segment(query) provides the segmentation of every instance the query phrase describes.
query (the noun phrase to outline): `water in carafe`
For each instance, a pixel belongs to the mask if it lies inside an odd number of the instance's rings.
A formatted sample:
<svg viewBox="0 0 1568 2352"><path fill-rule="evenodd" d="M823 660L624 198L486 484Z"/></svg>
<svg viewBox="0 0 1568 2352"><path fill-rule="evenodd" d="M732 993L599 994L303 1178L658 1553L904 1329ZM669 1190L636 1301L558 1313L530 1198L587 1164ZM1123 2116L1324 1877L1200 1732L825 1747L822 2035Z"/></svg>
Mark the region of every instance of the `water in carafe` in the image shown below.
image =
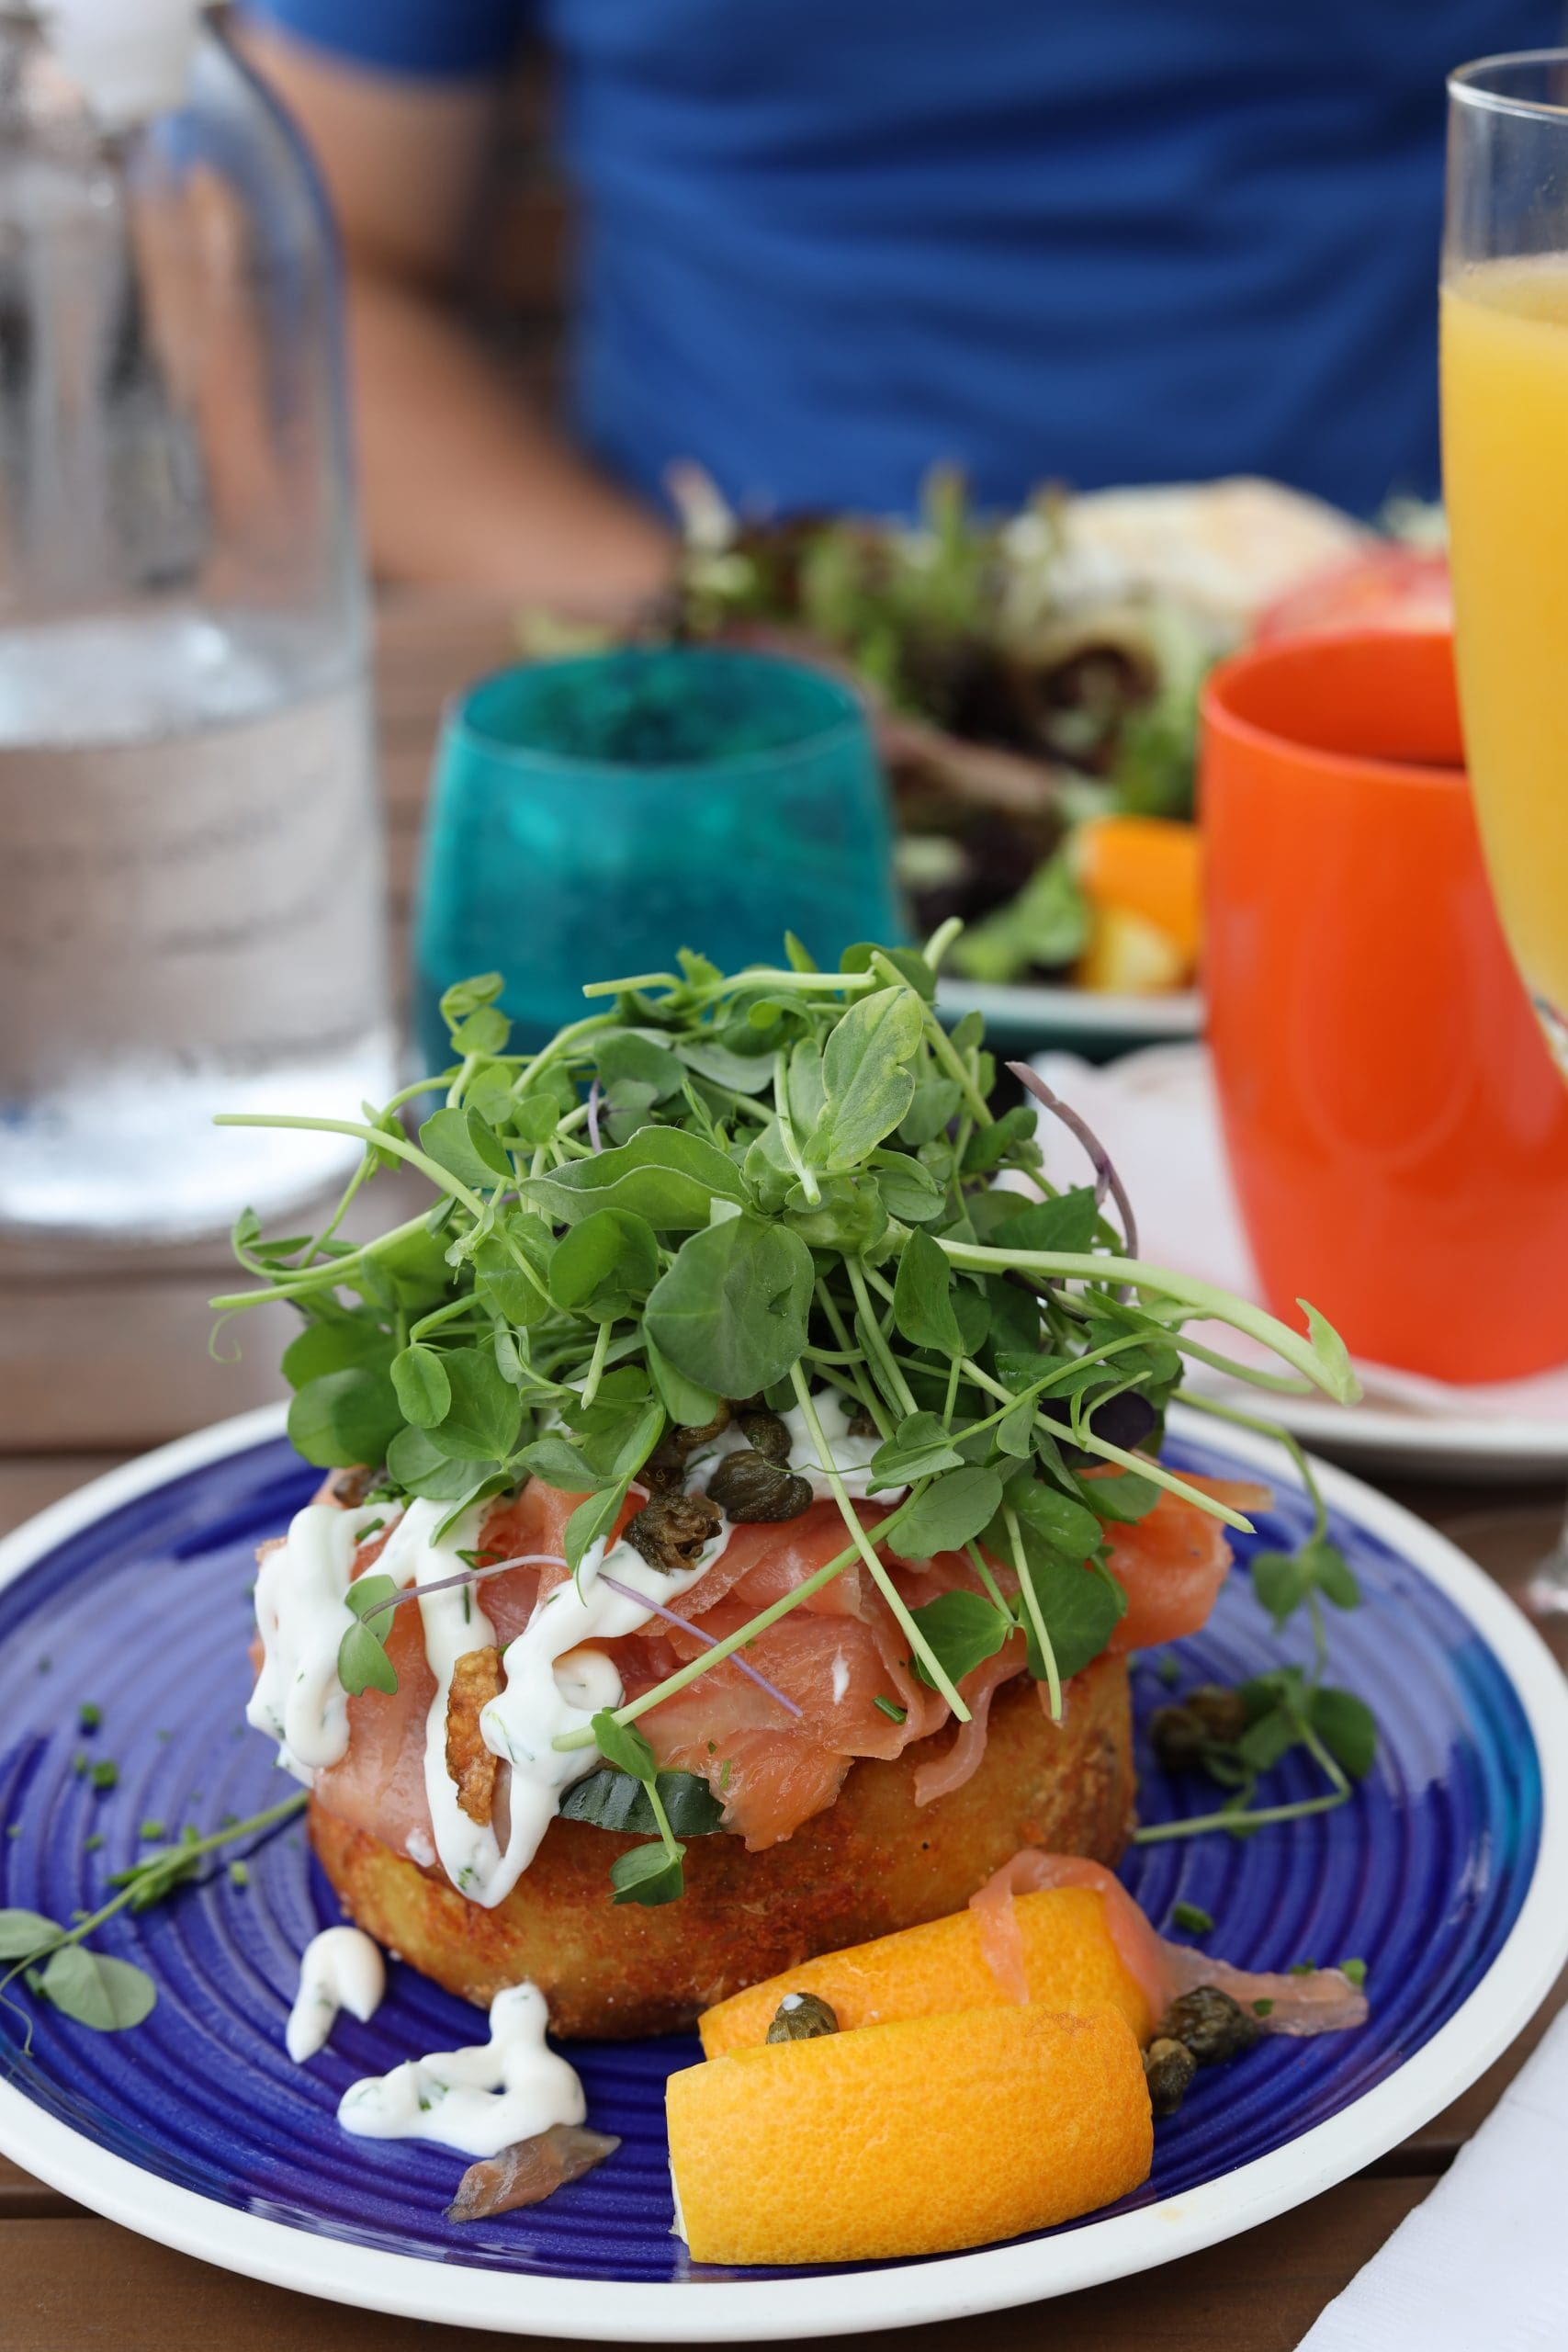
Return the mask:
<svg viewBox="0 0 1568 2352"><path fill-rule="evenodd" d="M56 0L50 10L0 17L0 1227L170 1236L212 1229L247 1204L274 1216L353 1164L358 1146L329 1132L212 1127L217 1110L335 1116L391 1089L380 837L371 759L365 599L350 491L333 258L320 198L293 132L186 0L146 0L141 28L168 44L127 81L128 50L83 47L98 9L125 20L120 0Z"/></svg>

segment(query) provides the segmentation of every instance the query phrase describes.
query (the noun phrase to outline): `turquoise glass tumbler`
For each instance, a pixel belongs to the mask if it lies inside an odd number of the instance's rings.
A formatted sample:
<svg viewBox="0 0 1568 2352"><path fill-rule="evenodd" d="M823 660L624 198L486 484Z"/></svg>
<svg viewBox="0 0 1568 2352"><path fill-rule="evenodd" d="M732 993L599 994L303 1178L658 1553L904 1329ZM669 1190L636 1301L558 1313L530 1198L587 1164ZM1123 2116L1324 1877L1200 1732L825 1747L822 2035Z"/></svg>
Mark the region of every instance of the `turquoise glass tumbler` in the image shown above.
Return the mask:
<svg viewBox="0 0 1568 2352"><path fill-rule="evenodd" d="M580 992L587 981L670 968L679 948L697 949L725 968L781 958L784 931L793 930L825 967L858 940L903 941L908 932L895 886L886 788L862 706L842 684L809 667L749 651L678 646L623 650L516 667L481 681L451 707L437 756L415 920L416 1012L421 1046L434 1069L449 1057L438 999L453 981L492 968L504 974L503 1005L530 1046L590 1010Z"/></svg>

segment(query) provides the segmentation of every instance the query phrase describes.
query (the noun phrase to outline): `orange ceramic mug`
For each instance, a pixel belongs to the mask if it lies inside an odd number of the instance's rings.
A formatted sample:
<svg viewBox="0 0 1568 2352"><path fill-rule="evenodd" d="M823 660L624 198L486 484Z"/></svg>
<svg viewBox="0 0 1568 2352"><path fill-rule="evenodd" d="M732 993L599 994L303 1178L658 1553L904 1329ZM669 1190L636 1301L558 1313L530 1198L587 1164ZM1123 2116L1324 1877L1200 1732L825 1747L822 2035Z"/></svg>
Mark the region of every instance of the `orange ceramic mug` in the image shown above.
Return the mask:
<svg viewBox="0 0 1568 2352"><path fill-rule="evenodd" d="M1568 1091L1553 1069L1506 947L1486 881L1465 774L1450 641L1446 635L1372 633L1302 639L1245 650L1213 673L1203 699L1201 790L1204 835L1208 1022L1227 1148L1248 1238L1269 1305L1286 1316L1303 1296L1328 1316L1358 1356L1464 1384L1519 1377L1568 1360Z"/></svg>

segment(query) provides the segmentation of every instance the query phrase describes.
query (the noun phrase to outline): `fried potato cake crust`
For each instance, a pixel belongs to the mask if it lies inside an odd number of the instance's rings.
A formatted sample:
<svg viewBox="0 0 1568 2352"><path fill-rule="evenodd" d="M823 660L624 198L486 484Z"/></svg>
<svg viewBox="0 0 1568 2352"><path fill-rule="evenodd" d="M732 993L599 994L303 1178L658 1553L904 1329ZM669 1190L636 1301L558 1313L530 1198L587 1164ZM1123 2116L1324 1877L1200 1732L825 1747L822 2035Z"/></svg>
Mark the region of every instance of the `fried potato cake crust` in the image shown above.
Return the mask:
<svg viewBox="0 0 1568 2352"><path fill-rule="evenodd" d="M807 1958L955 1911L1011 1855L1026 1844L1114 1863L1131 1829L1134 1787L1126 1662L1105 1656L1071 1681L1064 1724L1049 1724L1033 1682L1023 1677L998 1691L983 1762L965 1786L921 1809L914 1804L914 1770L933 1742L917 1742L897 1759L856 1762L837 1801L782 1843L756 1853L723 1832L687 1841L684 1898L659 1909L612 1904L606 1873L614 1858L635 1842L580 1822L556 1819L518 1887L492 1911L468 1903L446 1880L311 1804L309 1828L317 1855L350 1915L376 1939L451 1991L484 2007L499 1989L530 1978L547 1996L554 2032L568 2038L627 2038L689 2028L702 2008Z"/></svg>

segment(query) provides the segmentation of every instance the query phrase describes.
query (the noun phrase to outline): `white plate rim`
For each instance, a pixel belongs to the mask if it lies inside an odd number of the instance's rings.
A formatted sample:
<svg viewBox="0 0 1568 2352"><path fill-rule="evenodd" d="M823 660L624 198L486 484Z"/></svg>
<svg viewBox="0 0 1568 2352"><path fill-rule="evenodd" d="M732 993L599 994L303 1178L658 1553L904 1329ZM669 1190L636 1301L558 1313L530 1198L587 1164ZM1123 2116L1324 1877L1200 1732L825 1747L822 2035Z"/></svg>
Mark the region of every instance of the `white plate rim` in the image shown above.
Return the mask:
<svg viewBox="0 0 1568 2352"><path fill-rule="evenodd" d="M1040 983L989 984L944 976L938 981L938 1007L959 1015L970 1011L979 1012L987 1023L1042 1024L1055 1032L1115 1038L1185 1038L1196 1036L1202 1026L1203 1006L1196 989L1141 994L1112 992Z"/></svg>
<svg viewBox="0 0 1568 2352"><path fill-rule="evenodd" d="M1568 1467L1568 1424L1550 1420L1406 1411L1363 1402L1350 1408L1328 1401L1274 1394L1267 1401L1274 1419L1308 1443L1364 1459L1416 1465L1449 1478L1483 1483L1519 1470L1547 1476ZM1243 1385L1218 1383L1201 1391L1227 1403L1241 1402L1245 1392L1256 1400L1258 1391L1244 1392Z"/></svg>
<svg viewBox="0 0 1568 2352"><path fill-rule="evenodd" d="M245 2277L364 2309L513 2335L664 2344L756 2342L885 2329L971 2317L1115 2279L1219 2243L1307 2200L1382 2155L1457 2098L1504 2052L1545 1997L1568 1953L1568 1910L1556 1892L1568 1878L1568 1687L1538 1635L1489 1578L1442 1535L1344 1470L1315 1464L1327 1501L1395 1549L1441 1589L1488 1643L1524 1707L1541 1764L1543 1807L1540 1852L1521 1912L1491 1968L1455 2014L1387 2079L1293 2142L1187 2193L1053 2237L874 2270L755 2282L691 2279L662 2286L526 2276L527 2313L517 2312L517 2275L374 2250L224 2206L100 2149L7 2084L0 2084L0 2151L64 2194L137 2233ZM44 1510L0 1543L0 1589L94 1520L174 1478L283 1434L285 1408L270 1405L177 1441L102 1476ZM1279 1471L1277 1448L1243 1430L1224 1430L1177 1408L1175 1431Z"/></svg>

